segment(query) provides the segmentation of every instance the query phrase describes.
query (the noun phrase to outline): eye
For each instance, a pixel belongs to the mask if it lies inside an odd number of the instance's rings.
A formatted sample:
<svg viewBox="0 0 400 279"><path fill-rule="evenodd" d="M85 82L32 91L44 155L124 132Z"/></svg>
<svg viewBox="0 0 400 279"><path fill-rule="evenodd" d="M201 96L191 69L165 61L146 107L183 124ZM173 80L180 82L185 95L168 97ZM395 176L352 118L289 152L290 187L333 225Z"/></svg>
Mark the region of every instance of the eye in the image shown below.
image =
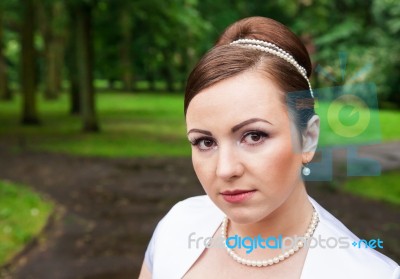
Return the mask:
<svg viewBox="0 0 400 279"><path fill-rule="evenodd" d="M192 145L197 147L199 150L204 151L212 149L216 146L216 142L211 138L206 138L202 137L204 138L195 139L194 141L191 141Z"/></svg>
<svg viewBox="0 0 400 279"><path fill-rule="evenodd" d="M250 145L256 145L262 143L266 139L268 135L266 133L259 131L252 131L245 134L241 142L243 142Z"/></svg>

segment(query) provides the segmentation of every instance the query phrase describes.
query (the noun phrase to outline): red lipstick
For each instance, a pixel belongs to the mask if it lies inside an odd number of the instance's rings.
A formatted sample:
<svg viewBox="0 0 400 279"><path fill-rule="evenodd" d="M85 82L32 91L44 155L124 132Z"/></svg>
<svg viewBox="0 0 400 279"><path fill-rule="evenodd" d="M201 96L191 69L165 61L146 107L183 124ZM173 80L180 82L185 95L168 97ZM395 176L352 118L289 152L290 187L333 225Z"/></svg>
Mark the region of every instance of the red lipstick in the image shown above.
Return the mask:
<svg viewBox="0 0 400 279"><path fill-rule="evenodd" d="M221 192L221 194L225 201L229 202L230 203L239 203L244 201L248 199L253 195L256 190L235 190L231 191L227 191Z"/></svg>

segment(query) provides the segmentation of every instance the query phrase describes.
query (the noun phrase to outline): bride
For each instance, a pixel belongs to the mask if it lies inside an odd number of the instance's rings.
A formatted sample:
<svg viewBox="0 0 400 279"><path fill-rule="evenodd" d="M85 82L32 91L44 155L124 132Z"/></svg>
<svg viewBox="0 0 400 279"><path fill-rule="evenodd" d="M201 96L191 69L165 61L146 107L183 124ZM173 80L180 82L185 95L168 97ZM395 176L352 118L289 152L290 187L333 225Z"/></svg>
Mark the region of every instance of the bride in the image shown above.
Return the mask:
<svg viewBox="0 0 400 279"><path fill-rule="evenodd" d="M157 226L146 252L140 278L393 278L400 278L400 267L392 260L370 248L365 246L354 247L351 243L360 243L358 238L307 194L302 175L308 176L311 170L306 166L313 158L318 142L320 121L314 110L314 96L309 80L312 68L309 55L300 40L285 26L271 19L259 17L254 17L241 20L228 27L211 50L198 63L188 78L184 104L188 139L192 146L192 160L195 172L207 195L187 199L176 204Z"/></svg>

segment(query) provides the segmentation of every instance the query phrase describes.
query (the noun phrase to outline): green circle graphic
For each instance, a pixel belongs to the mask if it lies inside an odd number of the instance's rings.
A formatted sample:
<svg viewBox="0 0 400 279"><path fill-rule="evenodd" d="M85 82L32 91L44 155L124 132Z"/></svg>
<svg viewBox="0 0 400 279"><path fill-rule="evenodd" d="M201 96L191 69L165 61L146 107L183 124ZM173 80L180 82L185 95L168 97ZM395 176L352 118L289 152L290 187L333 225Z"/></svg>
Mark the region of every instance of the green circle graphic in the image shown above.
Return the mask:
<svg viewBox="0 0 400 279"><path fill-rule="evenodd" d="M342 95L333 101L330 105L328 109L327 115L328 123L333 132L338 135L347 138L353 138L359 135L364 132L367 128L370 122L371 113L368 107L364 101L360 98L356 96L352 95ZM351 114L357 113L359 114L358 121L351 125L347 125L343 123L340 119L340 114L341 110L349 106L353 107Z"/></svg>

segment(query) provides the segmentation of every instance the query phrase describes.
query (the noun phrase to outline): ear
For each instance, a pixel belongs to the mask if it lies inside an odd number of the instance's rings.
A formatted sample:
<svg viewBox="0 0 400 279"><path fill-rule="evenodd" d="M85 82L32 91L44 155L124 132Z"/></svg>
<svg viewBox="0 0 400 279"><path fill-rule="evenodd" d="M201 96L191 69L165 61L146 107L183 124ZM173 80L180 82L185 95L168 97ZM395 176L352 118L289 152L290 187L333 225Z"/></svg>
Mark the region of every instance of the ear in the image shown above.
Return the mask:
<svg viewBox="0 0 400 279"><path fill-rule="evenodd" d="M319 136L320 128L320 120L318 115L313 115L307 124L307 127L302 136L303 138L302 155L303 153L303 163L305 164L311 161L314 155L317 148Z"/></svg>

